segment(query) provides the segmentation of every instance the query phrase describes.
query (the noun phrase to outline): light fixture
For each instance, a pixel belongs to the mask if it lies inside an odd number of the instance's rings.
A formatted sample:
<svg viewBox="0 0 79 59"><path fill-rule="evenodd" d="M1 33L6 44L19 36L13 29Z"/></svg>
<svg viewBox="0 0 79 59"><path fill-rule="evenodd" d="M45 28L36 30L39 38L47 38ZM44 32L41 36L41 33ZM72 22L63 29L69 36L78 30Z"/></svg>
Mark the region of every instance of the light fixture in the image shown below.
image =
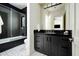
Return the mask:
<svg viewBox="0 0 79 59"><path fill-rule="evenodd" d="M49 3L45 6L44 10L45 9L52 7L53 7L57 8L55 6L62 4L63 3Z"/></svg>

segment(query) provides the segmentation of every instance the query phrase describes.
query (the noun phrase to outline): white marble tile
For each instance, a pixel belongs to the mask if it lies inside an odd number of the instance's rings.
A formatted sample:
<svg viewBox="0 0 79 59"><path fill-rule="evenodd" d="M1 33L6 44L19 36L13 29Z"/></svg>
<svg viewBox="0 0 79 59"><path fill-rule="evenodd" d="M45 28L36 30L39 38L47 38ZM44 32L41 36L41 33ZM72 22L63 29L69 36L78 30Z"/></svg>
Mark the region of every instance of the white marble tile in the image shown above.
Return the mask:
<svg viewBox="0 0 79 59"><path fill-rule="evenodd" d="M23 45L20 45L10 49L0 53L0 56L27 56L25 45L26 44L21 44ZM47 56L43 54L38 52L34 52L31 56Z"/></svg>
<svg viewBox="0 0 79 59"><path fill-rule="evenodd" d="M47 56L41 53L36 51L37 52L35 52L30 56Z"/></svg>

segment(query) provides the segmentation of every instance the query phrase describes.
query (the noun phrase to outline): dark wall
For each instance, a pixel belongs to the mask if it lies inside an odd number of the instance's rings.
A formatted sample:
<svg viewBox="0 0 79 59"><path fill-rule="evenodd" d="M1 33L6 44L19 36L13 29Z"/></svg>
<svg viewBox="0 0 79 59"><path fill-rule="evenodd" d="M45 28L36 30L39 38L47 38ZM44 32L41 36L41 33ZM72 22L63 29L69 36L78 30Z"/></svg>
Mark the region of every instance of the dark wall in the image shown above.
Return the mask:
<svg viewBox="0 0 79 59"><path fill-rule="evenodd" d="M25 35L27 35L27 7L26 7L22 9L25 14Z"/></svg>
<svg viewBox="0 0 79 59"><path fill-rule="evenodd" d="M7 8L0 5L0 14L2 16L4 24L2 28L2 34L0 34L0 39L2 39L2 38L7 38L7 37L15 37L15 36L18 36L21 35L21 33L22 31L21 31L21 17L22 17L22 15L25 15L26 18L26 20L25 20L25 29L23 31L25 36L27 35L27 13L26 10L27 10L27 8L25 8L21 10L23 11L24 13L21 13L21 12L16 11L15 9L9 9L9 8ZM11 16L11 12L12 12L12 16ZM12 18L11 18L12 17Z"/></svg>
<svg viewBox="0 0 79 59"><path fill-rule="evenodd" d="M19 36L20 34L20 17L21 19L20 13L14 10L12 10L12 15L12 19L10 18L11 16L9 16L9 13L4 12L0 11L0 14L4 23L4 25L2 27L2 33L0 35L0 39L5 38ZM9 19L10 19L10 20L9 21Z"/></svg>
<svg viewBox="0 0 79 59"><path fill-rule="evenodd" d="M25 15L27 11L27 7L23 8L22 10L24 13Z"/></svg>
<svg viewBox="0 0 79 59"><path fill-rule="evenodd" d="M12 11L12 37L17 36L21 35L20 34L20 19L21 19L20 15L17 11L13 10Z"/></svg>
<svg viewBox="0 0 79 59"><path fill-rule="evenodd" d="M3 38L9 37L8 36L7 34L9 33L7 33L8 29L7 27L8 23L7 25L8 21L8 15L7 17L8 14L4 12L0 11L0 16L1 16L4 23L4 25L2 27L2 33L0 35L0 39Z"/></svg>
<svg viewBox="0 0 79 59"><path fill-rule="evenodd" d="M8 3L0 3L2 5L6 6L10 8L12 8L17 11L25 14L25 11L22 10Z"/></svg>

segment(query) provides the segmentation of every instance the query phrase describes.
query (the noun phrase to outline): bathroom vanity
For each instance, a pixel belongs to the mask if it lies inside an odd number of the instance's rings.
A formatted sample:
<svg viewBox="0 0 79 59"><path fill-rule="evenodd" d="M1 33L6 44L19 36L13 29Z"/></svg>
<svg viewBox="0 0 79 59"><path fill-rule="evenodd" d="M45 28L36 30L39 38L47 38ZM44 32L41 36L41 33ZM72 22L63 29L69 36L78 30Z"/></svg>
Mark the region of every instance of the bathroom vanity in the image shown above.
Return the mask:
<svg viewBox="0 0 79 59"><path fill-rule="evenodd" d="M34 30L34 46L35 50L49 56L72 56L72 31L70 30L43 30L37 31L39 30ZM66 32L66 33L65 34L65 32Z"/></svg>

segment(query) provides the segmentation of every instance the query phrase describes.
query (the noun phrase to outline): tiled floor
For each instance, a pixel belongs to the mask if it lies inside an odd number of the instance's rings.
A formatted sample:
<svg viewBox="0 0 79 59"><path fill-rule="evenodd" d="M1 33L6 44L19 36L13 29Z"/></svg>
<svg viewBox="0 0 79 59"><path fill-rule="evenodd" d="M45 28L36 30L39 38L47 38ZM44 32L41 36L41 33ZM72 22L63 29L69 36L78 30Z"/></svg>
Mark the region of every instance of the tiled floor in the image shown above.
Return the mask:
<svg viewBox="0 0 79 59"><path fill-rule="evenodd" d="M1 53L0 52L0 56L27 56L26 53L26 51L25 44L21 44L23 45L20 45L11 49L5 51ZM36 52L31 55L32 56L45 56L45 55L38 52Z"/></svg>
<svg viewBox="0 0 79 59"><path fill-rule="evenodd" d="M43 54L38 52L33 53L31 56L47 56Z"/></svg>
<svg viewBox="0 0 79 59"><path fill-rule="evenodd" d="M23 43L22 45L20 45L11 49L5 51L1 53L0 52L0 56L25 56L26 55L25 51L26 53L25 46Z"/></svg>

